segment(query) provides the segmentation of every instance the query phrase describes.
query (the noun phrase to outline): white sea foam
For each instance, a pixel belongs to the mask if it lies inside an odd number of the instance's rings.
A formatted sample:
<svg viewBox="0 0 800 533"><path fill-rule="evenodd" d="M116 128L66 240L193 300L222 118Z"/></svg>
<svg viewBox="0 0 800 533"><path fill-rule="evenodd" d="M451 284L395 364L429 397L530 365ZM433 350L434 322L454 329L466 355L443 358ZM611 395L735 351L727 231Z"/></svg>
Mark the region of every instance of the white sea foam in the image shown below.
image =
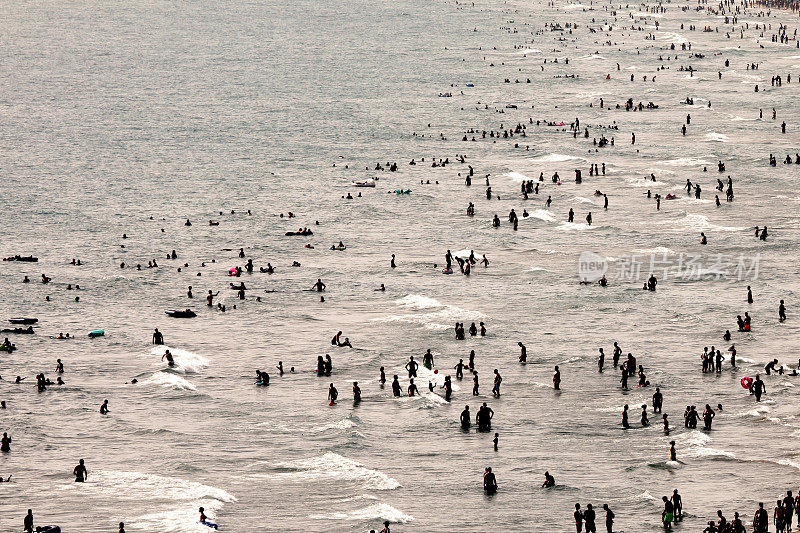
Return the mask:
<svg viewBox="0 0 800 533"><path fill-rule="evenodd" d="M343 419L338 421L321 427L316 431L321 432L325 432L331 430L344 430L349 429L356 426L355 422L348 418Z"/></svg>
<svg viewBox="0 0 800 533"><path fill-rule="evenodd" d="M635 253L642 254L647 254L660 255L671 254L675 252L671 249L663 246L657 246L657 247L646 249L640 249L634 250Z"/></svg>
<svg viewBox="0 0 800 533"><path fill-rule="evenodd" d="M407 309L414 310L422 310L428 312L397 315L390 315L371 319L378 322L402 322L419 324L428 329L441 330L452 328L456 321L469 322L483 320L486 316L479 312L464 309L450 305L445 305L434 299L419 295L410 294L394 302Z"/></svg>
<svg viewBox="0 0 800 533"><path fill-rule="evenodd" d="M743 231L749 228L744 227L736 227L722 226L711 223L708 217L698 214L686 214L679 222L686 227L695 230L705 230L732 231Z"/></svg>
<svg viewBox="0 0 800 533"><path fill-rule="evenodd" d="M150 377L143 381L142 384L157 385L166 388L170 388L194 391L196 390L196 386L180 376L168 371L160 371L155 373Z"/></svg>
<svg viewBox="0 0 800 533"><path fill-rule="evenodd" d="M695 430L679 434L674 437L674 440L683 447L696 446L694 447L704 446L710 442L711 438L705 433L698 430Z"/></svg>
<svg viewBox="0 0 800 533"><path fill-rule="evenodd" d="M415 309L428 309L444 306L438 300L420 295L413 294L409 294L395 301L396 304Z"/></svg>
<svg viewBox="0 0 800 533"><path fill-rule="evenodd" d="M563 154L551 153L546 155L540 156L531 160L534 162L560 162L575 161L582 160L582 158Z"/></svg>
<svg viewBox="0 0 800 533"><path fill-rule="evenodd" d="M571 199L571 201L575 202L592 204L595 203L591 199L583 197L577 196L576 196Z"/></svg>
<svg viewBox="0 0 800 533"><path fill-rule="evenodd" d="M585 223L579 223L561 222L557 228L566 231L578 231L591 230L595 229L600 226L593 225L591 226Z"/></svg>
<svg viewBox="0 0 800 533"><path fill-rule="evenodd" d="M660 160L659 164L671 166L706 166L712 164L707 161L696 158L685 157L661 161Z"/></svg>
<svg viewBox="0 0 800 533"><path fill-rule="evenodd" d="M197 527L198 507L203 506L210 517L225 504L237 501L235 497L224 490L197 482L171 477L135 472L103 471L99 470L91 472L86 483L82 484L70 483L60 488L66 491L79 490L84 497L88 493L114 501L129 501L140 505L144 503L154 512L125 521L130 528L148 531L178 532L193 531ZM208 527L201 526L206 532Z"/></svg>
<svg viewBox="0 0 800 533"><path fill-rule="evenodd" d="M186 374L198 373L204 368L208 367L209 363L208 359L202 356L180 348L175 348L167 346L156 346L150 350L151 355L158 356L160 361L160 359L168 349L173 356L175 366L171 370Z"/></svg>
<svg viewBox="0 0 800 533"><path fill-rule="evenodd" d="M323 520L327 519L332 520L387 520L393 523L405 523L413 521L413 517L385 503L375 503L364 508L346 512L338 512L327 514L320 514L310 515L309 518Z"/></svg>
<svg viewBox="0 0 800 533"><path fill-rule="evenodd" d="M507 177L511 178L513 182L521 183L530 179L526 176L520 173L513 171L506 173Z"/></svg>
<svg viewBox="0 0 800 533"><path fill-rule="evenodd" d="M715 142L727 142L729 138L728 136L720 133L713 132L709 132L705 136L707 140Z"/></svg>
<svg viewBox="0 0 800 533"><path fill-rule="evenodd" d="M538 209L530 213L530 218L534 218L548 222L555 222L556 220L555 216L549 211L544 209Z"/></svg>
<svg viewBox="0 0 800 533"><path fill-rule="evenodd" d="M280 463L275 463L275 467L293 471L278 473L274 476L293 481L298 481L324 479L356 482L360 483L363 489L372 490L392 490L402 486L396 480L379 471L367 468L355 461L332 452L328 452L321 456Z"/></svg>
<svg viewBox="0 0 800 533"><path fill-rule="evenodd" d="M640 178L626 178L626 184L636 187L650 187L661 186L666 185L666 182L655 180L657 181L652 181L648 179ZM664 172L662 171L656 171L659 172Z"/></svg>

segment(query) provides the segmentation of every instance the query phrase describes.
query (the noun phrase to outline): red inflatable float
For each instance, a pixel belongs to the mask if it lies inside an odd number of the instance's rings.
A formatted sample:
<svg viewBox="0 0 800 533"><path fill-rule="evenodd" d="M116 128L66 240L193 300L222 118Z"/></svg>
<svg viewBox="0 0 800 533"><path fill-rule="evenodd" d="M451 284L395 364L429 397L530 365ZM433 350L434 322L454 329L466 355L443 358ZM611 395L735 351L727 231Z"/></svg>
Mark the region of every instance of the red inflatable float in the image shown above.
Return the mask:
<svg viewBox="0 0 800 533"><path fill-rule="evenodd" d="M752 385L753 381L753 379L749 377L746 376L741 379L741 386L746 389L750 389Z"/></svg>

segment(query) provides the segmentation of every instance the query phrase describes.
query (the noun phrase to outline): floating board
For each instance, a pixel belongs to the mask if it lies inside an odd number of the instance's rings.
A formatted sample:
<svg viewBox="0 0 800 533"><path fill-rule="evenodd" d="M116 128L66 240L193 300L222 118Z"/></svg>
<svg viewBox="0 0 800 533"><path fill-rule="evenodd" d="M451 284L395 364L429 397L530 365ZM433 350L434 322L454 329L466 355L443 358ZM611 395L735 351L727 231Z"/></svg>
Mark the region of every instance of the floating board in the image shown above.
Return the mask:
<svg viewBox="0 0 800 533"><path fill-rule="evenodd" d="M38 318L20 317L13 317L8 320L8 321L13 324L34 324L38 322Z"/></svg>

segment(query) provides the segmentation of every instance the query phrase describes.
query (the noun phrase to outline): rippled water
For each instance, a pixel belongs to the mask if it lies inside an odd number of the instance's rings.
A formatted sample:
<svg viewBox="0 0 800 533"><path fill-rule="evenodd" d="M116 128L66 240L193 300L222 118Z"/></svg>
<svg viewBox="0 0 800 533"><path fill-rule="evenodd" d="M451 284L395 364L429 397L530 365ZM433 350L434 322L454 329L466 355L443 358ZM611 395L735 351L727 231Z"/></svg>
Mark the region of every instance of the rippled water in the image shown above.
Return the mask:
<svg viewBox="0 0 800 533"><path fill-rule="evenodd" d="M683 527L697 530L720 509L750 517L759 500L769 502L797 483L797 377L768 377L766 400L757 406L738 382L774 357L794 367L799 166L779 163L797 147L799 50L769 41L779 22L796 23L787 13L774 12L761 38L757 10L740 17L751 27L741 39L721 17L673 3L655 17L635 6L526 2L299 2L16 2L0 5L0 172L2 255L37 255L39 263L1 262L2 316L36 316L40 321L36 336L12 336L20 350L0 356L2 427L13 439L11 453L0 456L0 473L16 482L0 485L0 530L17 530L28 507L41 524L59 524L67 531L112 531L121 520L129 531L205 531L196 521L201 504L225 531L367 531L390 519L398 531L567 531L574 502L610 503L621 531L659 531L660 497L678 487L688 514ZM657 293L641 291L642 280L611 280L608 288L578 285L577 256L588 249L608 259L613 274L626 254L761 255L757 281L661 279ZM658 427L621 431L622 404L630 404L633 423L653 387L621 393L616 372L596 373L597 347L604 347L609 365L614 341L642 363L652 384L661 387L674 432L667 438ZM753 333L734 333L740 368L700 374L702 346L728 347L721 336L746 309L753 316ZM378 384L378 367L405 380L404 363L432 349L439 373L419 369L420 396L395 398ZM452 405L427 389L474 349L482 396L471 397L471 377L455 384ZM492 407L500 449L493 451L490 434L460 431L459 412L485 401ZM476 266L471 277L440 274L446 249L487 254L491 267ZM684 405L724 404L711 432L685 431L680 422ZM260 268L271 262L276 273L244 275L248 299L238 302L226 270L243 263L238 248ZM525 123L527 136L461 142L465 130L506 130ZM53 372L57 357L65 363L64 385L37 394L33 375ZM162 330L177 365L168 370L149 340L154 326ZM487 336L453 340L454 322L486 322ZM714 207L714 185L732 175L736 202ZM496 471L501 491L490 499L480 489L485 466ZM330 352L335 370L328 380L314 376L316 357ZM539 194L523 201L519 183L545 175ZM76 486L70 473L80 457L86 460L90 482ZM192 320L169 319L162 311L190 306L200 315ZM219 291L225 314L202 305L206 291ZM504 376L502 398L488 396L494 367ZM646 191L678 195L657 212ZM655 111L625 112L626 99L660 105ZM681 192L687 177L704 188L700 201ZM573 138L566 125L579 117L591 138ZM271 387L252 386L256 368L271 372ZM332 347L329 339L341 329L356 348ZM309 289L319 276L328 284L324 304ZM340 403L330 408L325 398L330 381L340 389ZM378 176L376 189L353 189L351 181ZM590 140L606 133L616 144L596 151ZM545 30L546 23L578 24L571 33ZM770 226L768 242L754 240L754 225ZM556 489L539 489L546 469L556 477ZM789 321L777 324L777 303L787 301ZM793 82L772 88L770 77L789 72ZM550 376L559 364L563 391L553 391ZM357 406L349 400L354 379L365 397ZM313 237L285 237L300 226L312 226ZM683 30L680 23L718 28L720 33ZM512 207L521 216L518 232L505 221ZM670 438L677 441L679 463L667 461ZM528 365L519 365L517 341L527 344ZM589 163L606 164L606 175L588 176ZM484 175L489 174L495 199L485 200ZM463 186L468 163L476 170L472 187ZM687 112L693 117L686 137L679 133ZM370 170L392 160L398 172ZM297 373L277 376L278 360ZM746 284L752 285L756 303L746 305ZM452 165L432 168L429 161L447 157ZM85 333L100 328L107 335L90 341ZM583 169L583 185L573 183L574 168ZM77 335L75 340L56 341L59 331ZM691 41L691 52L666 48ZM468 202L475 202L476 217L465 217ZM135 270L155 258L160 268ZM606 212L596 189L609 194ZM111 415L97 413L108 398ZM341 239L347 251L328 250Z"/></svg>

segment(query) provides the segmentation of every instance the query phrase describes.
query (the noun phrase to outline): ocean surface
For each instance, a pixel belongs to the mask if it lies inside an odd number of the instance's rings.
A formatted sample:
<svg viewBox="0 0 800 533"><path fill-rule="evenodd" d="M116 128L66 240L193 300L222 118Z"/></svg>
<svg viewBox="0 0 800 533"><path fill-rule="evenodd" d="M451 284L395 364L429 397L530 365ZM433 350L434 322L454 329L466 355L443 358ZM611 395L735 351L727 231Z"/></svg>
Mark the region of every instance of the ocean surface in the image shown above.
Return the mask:
<svg viewBox="0 0 800 533"><path fill-rule="evenodd" d="M800 376L764 376L768 394L758 405L739 383L774 357L791 369L797 367L800 166L781 162L800 150L800 51L793 36L797 14L752 7L726 22L717 5L688 2L625 4L601 2L368 0L43 2L0 4L0 256L36 255L39 263L0 262L0 317L38 317L36 335L7 335L19 350L0 354L0 429L12 437L11 452L0 454L0 475L13 478L0 486L0 531L20 531L26 509L33 509L37 525L59 524L65 532L110 532L123 520L127 531L188 532L209 530L197 522L199 505L225 531L370 531L390 520L392 531L572 531L574 502L611 505L618 531L660 531L661 496L680 489L687 517L677 529L699 531L721 508L729 519L736 510L749 522L758 503L799 488ZM377 382L381 365L407 387L406 361L432 349L437 373L419 369L420 396L395 398ZM622 391L610 360L615 340L643 366L651 386ZM578 257L589 250L608 261L608 287L579 284ZM462 432L458 416L466 403L474 413L484 400L495 411L492 433ZM470 276L441 274L447 249L488 256L489 268L476 263ZM651 427L639 428L638 412L660 386L673 431L666 437L651 409ZM682 428L684 407L723 404L710 432ZM453 366L475 349L481 395L471 396L471 375L455 381ZM726 355L723 373L701 374L699 354L713 344ZM41 371L54 381L57 358L65 364L64 384L37 393L34 376ZM670 265L698 253L696 277L663 271L665 254ZM453 325L483 321L488 334L455 341ZM481 475L488 465L498 475L499 493L487 497ZM453 402L426 384L454 375ZM334 361L331 377L316 377L316 357L329 353ZM543 173L539 193L523 199L519 183ZM250 258L256 272L231 279L226 272ZM749 311L753 331L739 334L734 317ZM640 289L657 259L658 291ZM76 485L71 471L84 458L89 482ZM489 394L495 367L504 378L500 399ZM195 309L194 319L167 318L165 309ZM525 125L525 137L481 136ZM271 373L270 387L253 386L256 368ZM332 347L330 339L340 329L355 348ZM703 187L699 201L682 189L688 178ZM734 202L713 187L733 178ZM625 276L624 259L634 253L643 264ZM781 23L789 24L787 44L771 41ZM621 430L622 405L630 404L632 429ZM327 284L324 303L310 288L319 277ZM341 391L336 407L325 400L330 382ZM378 177L376 188L353 188L352 181ZM228 286L232 280L249 288L244 302ZM562 391L552 390L553 366L561 367ZM309 238L283 235L306 225L315 231ZM359 381L364 401L353 405L351 382ZM627 99L659 108L626 112ZM554 489L540 489L546 469L557 479ZM657 207L647 193L678 196ZM204 305L210 289L227 311ZM174 369L160 361L166 347L176 356ZM163 332L167 346L150 344L155 327ZM767 241L754 238L755 225L770 227ZM788 321L778 323L778 300L786 301ZM606 372L597 373L599 347L606 351ZM738 351L736 370L726 360L732 342ZM520 365L518 341L527 345L528 363ZM520 218L516 232L507 221L512 207ZM592 141L604 135L615 143L599 149ZM589 164L606 165L600 176L589 176ZM674 438L679 461L666 460ZM746 285L752 285L755 303L747 305ZM494 197L485 199L487 173ZM110 414L97 412L107 398ZM328 250L341 240L346 251Z"/></svg>

